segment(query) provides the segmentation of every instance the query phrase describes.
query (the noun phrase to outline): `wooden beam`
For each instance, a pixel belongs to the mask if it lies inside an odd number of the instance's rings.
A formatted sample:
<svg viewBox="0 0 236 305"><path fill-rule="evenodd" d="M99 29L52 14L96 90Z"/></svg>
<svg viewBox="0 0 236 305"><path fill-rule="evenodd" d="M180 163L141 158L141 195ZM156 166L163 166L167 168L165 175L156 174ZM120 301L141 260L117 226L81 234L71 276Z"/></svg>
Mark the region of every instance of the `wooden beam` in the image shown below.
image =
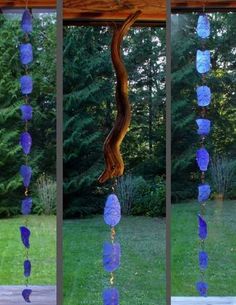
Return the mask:
<svg viewBox="0 0 236 305"><path fill-rule="evenodd" d="M28 3L28 7L33 8L55 8L56 6L56 0L29 0ZM0 0L0 8L24 8L26 2L23 0Z"/></svg>
<svg viewBox="0 0 236 305"><path fill-rule="evenodd" d="M171 8L172 12L184 11L184 10L188 11L193 10L191 11L198 10L202 10L204 6L206 10L213 10L215 11L220 10L218 11L225 10L229 10L227 11L233 10L233 12L236 8L236 3L235 1L231 1L211 0L184 0L171 0Z"/></svg>

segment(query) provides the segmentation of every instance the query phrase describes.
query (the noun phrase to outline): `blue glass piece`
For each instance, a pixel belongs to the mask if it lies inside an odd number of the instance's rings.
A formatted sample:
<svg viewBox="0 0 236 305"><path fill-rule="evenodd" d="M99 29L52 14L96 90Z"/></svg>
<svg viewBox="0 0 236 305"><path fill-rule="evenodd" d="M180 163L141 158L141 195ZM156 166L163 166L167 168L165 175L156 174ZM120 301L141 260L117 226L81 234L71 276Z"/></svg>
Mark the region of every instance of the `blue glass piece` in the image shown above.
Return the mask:
<svg viewBox="0 0 236 305"><path fill-rule="evenodd" d="M207 73L210 69L211 68L210 57L210 51L208 50L203 51L199 50L197 50L196 65L197 71L201 74Z"/></svg>
<svg viewBox="0 0 236 305"><path fill-rule="evenodd" d="M209 134L210 133L211 121L207 119L197 119L196 122L198 126L198 132L197 130L198 135L205 136Z"/></svg>
<svg viewBox="0 0 236 305"><path fill-rule="evenodd" d="M30 296L32 292L32 290L27 288L28 289L24 289L22 292L22 297L23 297L25 302L30 303L31 303L30 298Z"/></svg>
<svg viewBox="0 0 236 305"><path fill-rule="evenodd" d="M197 96L198 106L203 106L201 107L208 106L210 104L211 100L211 91L209 87L207 86L199 86L197 89Z"/></svg>
<svg viewBox="0 0 236 305"><path fill-rule="evenodd" d="M198 186L198 200L200 203L204 202L208 200L211 193L211 189L209 184L205 183L206 184L202 184Z"/></svg>
<svg viewBox="0 0 236 305"><path fill-rule="evenodd" d="M22 134L21 132L20 140L20 144L23 150L24 154L26 154L26 155L30 153L31 148L32 144L32 140L31 135L27 132L23 132Z"/></svg>
<svg viewBox="0 0 236 305"><path fill-rule="evenodd" d="M27 95L32 93L33 88L33 84L32 77L28 75L25 75L20 78L21 91L23 95Z"/></svg>
<svg viewBox="0 0 236 305"><path fill-rule="evenodd" d="M103 246L103 264L104 270L108 272L112 272L119 268L120 262L120 244L118 243L113 243L105 242Z"/></svg>
<svg viewBox="0 0 236 305"><path fill-rule="evenodd" d="M107 199L105 204L104 215L104 222L112 227L116 226L119 222L121 218L121 210L119 201L116 195L114 194L110 194Z"/></svg>
<svg viewBox="0 0 236 305"><path fill-rule="evenodd" d="M206 222L201 215L198 215L198 223L199 233L199 237L202 241L203 240L207 238L207 224Z"/></svg>
<svg viewBox="0 0 236 305"><path fill-rule="evenodd" d="M23 65L27 65L33 61L33 52L32 45L29 43L25 43L20 45L20 60Z"/></svg>
<svg viewBox="0 0 236 305"><path fill-rule="evenodd" d="M29 239L31 233L29 229L27 227L23 226L21 226L20 229L21 234L21 238L22 242L26 248L30 248Z"/></svg>
<svg viewBox="0 0 236 305"><path fill-rule="evenodd" d="M208 256L207 252L203 251L200 251L199 254L199 265L202 270L206 269L208 266Z"/></svg>
<svg viewBox="0 0 236 305"><path fill-rule="evenodd" d="M32 198L30 197L26 197L23 201L22 199L21 211L23 215L29 215L31 213L32 205Z"/></svg>
<svg viewBox="0 0 236 305"><path fill-rule="evenodd" d="M22 115L21 119L24 121L30 121L32 118L32 114L33 110L31 106L27 104L24 104L20 106L20 108Z"/></svg>
<svg viewBox="0 0 236 305"><path fill-rule="evenodd" d="M197 282L196 287L197 290L200 296L202 296L206 297L207 295L208 288L208 284L204 282L200 281L201 282Z"/></svg>
<svg viewBox="0 0 236 305"><path fill-rule="evenodd" d="M108 288L103 291L103 305L119 305L119 293L117 289L115 288Z"/></svg>
<svg viewBox="0 0 236 305"><path fill-rule="evenodd" d="M32 32L32 16L29 10L30 9L25 9L25 10L22 16L21 24L21 28L24 33L28 33Z"/></svg>
<svg viewBox="0 0 236 305"><path fill-rule="evenodd" d="M31 262L29 260L25 260L24 263L24 275L25 277L29 277L31 273Z"/></svg>
<svg viewBox="0 0 236 305"><path fill-rule="evenodd" d="M20 175L22 176L23 182L23 183L26 188L29 187L30 181L31 181L32 171L31 167L26 165L22 165L20 169Z"/></svg>
<svg viewBox="0 0 236 305"><path fill-rule="evenodd" d="M197 150L196 157L197 163L200 170L204 172L205 170L206 172L208 167L209 161L209 154L205 148L201 148Z"/></svg>
<svg viewBox="0 0 236 305"><path fill-rule="evenodd" d="M200 15L198 19L197 28L197 32L198 36L204 39L209 37L210 33L210 23L207 15L203 14L204 15Z"/></svg>

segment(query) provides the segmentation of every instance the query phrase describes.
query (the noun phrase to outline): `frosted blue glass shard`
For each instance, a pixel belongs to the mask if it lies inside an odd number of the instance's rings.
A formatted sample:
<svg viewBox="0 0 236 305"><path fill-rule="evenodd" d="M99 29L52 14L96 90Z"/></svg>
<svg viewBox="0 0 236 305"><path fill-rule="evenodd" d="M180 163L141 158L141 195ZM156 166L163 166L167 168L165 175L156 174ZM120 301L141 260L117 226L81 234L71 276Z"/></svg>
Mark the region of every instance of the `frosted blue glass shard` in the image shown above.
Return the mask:
<svg viewBox="0 0 236 305"><path fill-rule="evenodd" d="M108 288L103 291L103 305L119 305L119 293L117 289L115 288Z"/></svg>
<svg viewBox="0 0 236 305"><path fill-rule="evenodd" d="M27 227L23 226L21 226L20 229L21 234L21 238L22 242L26 248L30 248L30 245L29 240L31 232L30 231Z"/></svg>
<svg viewBox="0 0 236 305"><path fill-rule="evenodd" d="M201 240L205 240L207 237L207 224L206 222L201 215L198 215L198 225L199 233L199 237Z"/></svg>
<svg viewBox="0 0 236 305"><path fill-rule="evenodd" d="M31 303L30 298L30 294L31 296L32 290L27 288L23 290L22 293L22 297L23 297L25 302L27 303Z"/></svg>
<svg viewBox="0 0 236 305"><path fill-rule="evenodd" d="M22 165L20 169L20 174L23 180L23 183L26 188L29 186L31 179L32 174L32 170L30 166L24 165Z"/></svg>
<svg viewBox="0 0 236 305"><path fill-rule="evenodd" d="M26 197L23 201L22 199L21 211L23 215L29 215L31 213L32 205L32 198L30 197Z"/></svg>
<svg viewBox="0 0 236 305"><path fill-rule="evenodd" d="M209 37L210 33L210 23L207 15L203 14L204 15L200 15L198 19L197 28L197 32L198 36L204 39Z"/></svg>
<svg viewBox="0 0 236 305"><path fill-rule="evenodd" d="M208 266L208 256L207 252L203 251L200 251L199 254L199 266L201 270L205 270Z"/></svg>
<svg viewBox="0 0 236 305"><path fill-rule="evenodd" d="M204 202L208 200L211 193L211 189L209 184L205 183L207 184L202 184L198 186L198 199L199 203L200 203Z"/></svg>
<svg viewBox="0 0 236 305"><path fill-rule="evenodd" d="M210 133L211 121L207 119L197 119L196 122L198 126L198 130L197 131L198 135L205 136L209 134Z"/></svg>
<svg viewBox="0 0 236 305"><path fill-rule="evenodd" d="M209 87L207 86L199 86L197 89L197 96L198 106L203 106L201 107L208 106L210 104L211 100L211 91Z"/></svg>
<svg viewBox="0 0 236 305"><path fill-rule="evenodd" d="M29 260L25 260L24 263L24 275L25 277L29 277L31 273L31 262Z"/></svg>
<svg viewBox="0 0 236 305"><path fill-rule="evenodd" d="M199 150L198 148L196 155L196 159L199 169L204 172L207 171L208 166L209 162L209 154L205 148L200 148Z"/></svg>
<svg viewBox="0 0 236 305"><path fill-rule="evenodd" d="M25 75L20 78L21 91L23 95L27 95L32 93L33 87L33 82L32 77L28 75Z"/></svg>
<svg viewBox="0 0 236 305"><path fill-rule="evenodd" d="M104 213L104 222L112 227L116 226L119 222L121 218L121 209L119 201L116 195L114 194L110 194L107 199L105 204Z"/></svg>
<svg viewBox="0 0 236 305"><path fill-rule="evenodd" d="M30 133L26 132L22 132L24 133L21 133L20 140L20 144L23 150L24 154L28 155L30 153L32 144L32 139Z"/></svg>
<svg viewBox="0 0 236 305"><path fill-rule="evenodd" d="M32 45L29 43L25 43L20 45L20 60L23 65L27 65L33 61L33 52Z"/></svg>
<svg viewBox="0 0 236 305"><path fill-rule="evenodd" d="M206 297L207 295L208 288L208 284L204 282L200 281L201 282L197 282L196 287L197 290L200 296L202 296Z"/></svg>
<svg viewBox="0 0 236 305"><path fill-rule="evenodd" d="M33 110L31 106L27 104L24 104L20 106L21 113L22 115L21 119L24 121L30 121L32 118L32 114Z"/></svg>
<svg viewBox="0 0 236 305"><path fill-rule="evenodd" d="M32 16L29 10L30 9L25 9L25 10L22 16L21 24L21 28L24 33L28 33L32 32Z"/></svg>
<svg viewBox="0 0 236 305"><path fill-rule="evenodd" d="M120 264L120 244L118 243L113 243L105 242L103 246L103 264L104 270L108 272L112 272L119 268Z"/></svg>
<svg viewBox="0 0 236 305"><path fill-rule="evenodd" d="M199 50L197 50L196 65L197 70L200 74L204 74L208 72L209 72L210 68L211 68L210 57L210 51L208 50L203 51Z"/></svg>

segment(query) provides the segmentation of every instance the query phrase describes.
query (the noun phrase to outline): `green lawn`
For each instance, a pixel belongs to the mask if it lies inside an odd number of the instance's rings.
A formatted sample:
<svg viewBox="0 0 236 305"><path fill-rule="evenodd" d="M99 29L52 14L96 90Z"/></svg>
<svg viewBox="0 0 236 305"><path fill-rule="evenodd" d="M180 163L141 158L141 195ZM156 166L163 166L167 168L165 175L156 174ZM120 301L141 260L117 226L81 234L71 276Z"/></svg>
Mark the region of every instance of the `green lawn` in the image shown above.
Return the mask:
<svg viewBox="0 0 236 305"><path fill-rule="evenodd" d="M120 291L120 305L159 305L166 304L165 297L165 221L162 219L143 217L123 217L120 223L117 227L117 239L120 243L122 252L121 263L120 269L115 273L116 279L116 285ZM101 294L104 287L109 287L109 274L104 271L102 265L102 246L104 241L110 239L109 228L103 221L103 216L98 216L93 218L82 220L68 220L64 222L64 305L85 304L101 304Z"/></svg>
<svg viewBox="0 0 236 305"><path fill-rule="evenodd" d="M32 275L30 280L30 284L43 285L49 285L47 284L55 285L56 281L56 216L30 216L29 221L29 226L31 230L31 237L30 242L31 246L30 251L30 257L32 265ZM24 222L24 217L16 217L18 218L6 219L0 219L0 226L0 285L16 285L24 283L23 268L24 255L25 251L21 241L19 228Z"/></svg>
<svg viewBox="0 0 236 305"><path fill-rule="evenodd" d="M206 248L209 258L209 267L207 271L206 278L209 285L209 296L234 296L236 284L236 247L236 201L225 201L223 204L210 201L207 206L208 237L206 243ZM172 296L192 296L197 295L195 288L195 283L199 280L198 259L198 248L199 250L198 233L197 214L199 210L199 206L197 202L172 205L172 223L171 227L172 237Z"/></svg>

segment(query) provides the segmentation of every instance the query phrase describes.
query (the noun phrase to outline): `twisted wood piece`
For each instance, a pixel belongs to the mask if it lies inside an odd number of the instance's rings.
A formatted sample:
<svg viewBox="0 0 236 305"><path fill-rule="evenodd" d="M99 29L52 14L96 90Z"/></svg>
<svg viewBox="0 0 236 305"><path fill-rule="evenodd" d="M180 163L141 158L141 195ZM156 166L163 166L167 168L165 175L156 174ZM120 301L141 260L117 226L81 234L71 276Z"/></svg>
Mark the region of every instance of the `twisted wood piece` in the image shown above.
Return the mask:
<svg viewBox="0 0 236 305"><path fill-rule="evenodd" d="M114 29L114 30L111 48L111 54L113 65L115 69L117 79L116 90L116 97L117 115L116 120L112 129L106 139L103 147L105 163L105 169L98 179L100 183L103 183L109 179L123 175L124 169L124 164L120 150L120 146L128 130L130 124L131 118L131 108L128 97L128 77L126 69L121 57L121 44L124 37L141 13L141 11L138 11L128 17L122 25Z"/></svg>

